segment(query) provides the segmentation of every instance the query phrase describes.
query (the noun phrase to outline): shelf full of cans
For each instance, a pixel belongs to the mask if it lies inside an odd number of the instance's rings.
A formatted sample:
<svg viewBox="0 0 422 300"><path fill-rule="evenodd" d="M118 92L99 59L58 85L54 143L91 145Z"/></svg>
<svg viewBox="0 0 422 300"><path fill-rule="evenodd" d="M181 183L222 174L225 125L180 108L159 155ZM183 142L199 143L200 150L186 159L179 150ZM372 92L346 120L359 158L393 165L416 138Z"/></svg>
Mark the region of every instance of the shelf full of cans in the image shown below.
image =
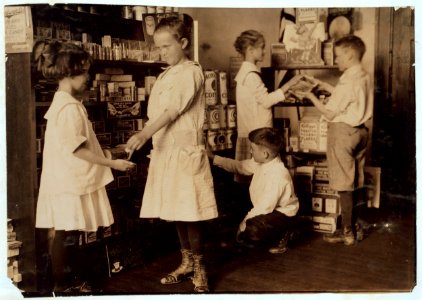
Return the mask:
<svg viewBox="0 0 422 300"><path fill-rule="evenodd" d="M105 60L128 60L141 62L144 61L160 61L160 54L159 49L152 44L142 40L117 38L109 34L105 34L100 37L94 38L90 32L72 32L69 24L63 22L59 22L42 20L37 20L34 32L34 40L54 40L71 42L85 49L94 59Z"/></svg>
<svg viewBox="0 0 422 300"><path fill-rule="evenodd" d="M109 35L106 35L101 38L101 45L96 43L90 42L88 37L82 41L82 45L91 55L94 59L105 60L129 60L141 62L144 61L153 61L157 62L160 61L160 50L152 44L143 41L114 38Z"/></svg>
<svg viewBox="0 0 422 300"><path fill-rule="evenodd" d="M212 151L216 151L228 149L232 149L235 144L237 134L236 127L236 105L229 102L227 88L227 73L223 71L213 70L204 70L205 84L204 94L206 106L205 115L204 130L206 134L208 144Z"/></svg>

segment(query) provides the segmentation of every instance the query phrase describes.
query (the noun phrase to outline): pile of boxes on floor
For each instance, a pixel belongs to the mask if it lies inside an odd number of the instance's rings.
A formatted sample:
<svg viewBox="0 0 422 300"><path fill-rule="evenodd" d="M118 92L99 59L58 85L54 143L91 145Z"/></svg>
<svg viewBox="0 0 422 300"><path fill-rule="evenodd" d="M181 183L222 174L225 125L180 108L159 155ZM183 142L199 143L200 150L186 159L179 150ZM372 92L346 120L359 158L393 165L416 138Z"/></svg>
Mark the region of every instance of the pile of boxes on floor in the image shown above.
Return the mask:
<svg viewBox="0 0 422 300"><path fill-rule="evenodd" d="M341 213L341 207L338 192L332 189L329 184L328 171L327 163L326 159L316 159L314 160L309 160L305 166L296 167L294 174L295 190L301 202L301 205L305 206L303 210L303 215L305 219L311 221L312 229L319 232L332 233L338 228L338 218ZM379 208L380 202L381 168L378 167L366 166L364 170L364 183L362 187L364 192L360 194L365 199L359 199L366 202L367 207Z"/></svg>
<svg viewBox="0 0 422 300"><path fill-rule="evenodd" d="M22 246L22 242L17 240L16 232L14 229L13 220L8 218L7 223L7 241L8 245L7 260L7 275L12 281L14 285L18 286L18 283L22 281L22 275L19 271L19 259L20 247Z"/></svg>
<svg viewBox="0 0 422 300"><path fill-rule="evenodd" d="M325 159L319 160L309 160L306 166L301 166L296 168L295 177L295 183L299 198L301 199L301 205L305 205L304 211L305 218L311 221L313 230L321 232L326 232L330 233L335 231L337 226L337 219L340 213L340 205L338 193L330 188L329 184L327 163Z"/></svg>
<svg viewBox="0 0 422 300"><path fill-rule="evenodd" d="M213 70L204 70L205 84L204 94L206 106L204 127L203 128L206 134L207 140L210 147L213 151L232 149L236 140L236 105L229 103L228 99L227 78L227 73L223 71Z"/></svg>

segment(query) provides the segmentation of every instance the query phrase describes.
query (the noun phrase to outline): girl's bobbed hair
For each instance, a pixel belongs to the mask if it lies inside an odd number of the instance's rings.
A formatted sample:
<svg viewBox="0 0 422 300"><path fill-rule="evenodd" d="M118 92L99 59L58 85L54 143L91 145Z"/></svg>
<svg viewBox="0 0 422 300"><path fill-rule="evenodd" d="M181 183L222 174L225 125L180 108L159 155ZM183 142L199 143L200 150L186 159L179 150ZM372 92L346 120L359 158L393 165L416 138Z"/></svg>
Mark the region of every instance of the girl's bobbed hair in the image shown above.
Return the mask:
<svg viewBox="0 0 422 300"><path fill-rule="evenodd" d="M237 52L244 56L245 56L247 47L250 46L256 47L260 42L265 42L265 39L263 35L259 32L255 30L248 30L243 32L237 37L235 41L234 46Z"/></svg>
<svg viewBox="0 0 422 300"><path fill-rule="evenodd" d="M92 59L89 53L82 48L72 43L55 41L37 41L34 45L32 54L33 60L36 64L37 70L41 72L45 78L59 80L64 78L83 74L86 70L85 65L92 62Z"/></svg>

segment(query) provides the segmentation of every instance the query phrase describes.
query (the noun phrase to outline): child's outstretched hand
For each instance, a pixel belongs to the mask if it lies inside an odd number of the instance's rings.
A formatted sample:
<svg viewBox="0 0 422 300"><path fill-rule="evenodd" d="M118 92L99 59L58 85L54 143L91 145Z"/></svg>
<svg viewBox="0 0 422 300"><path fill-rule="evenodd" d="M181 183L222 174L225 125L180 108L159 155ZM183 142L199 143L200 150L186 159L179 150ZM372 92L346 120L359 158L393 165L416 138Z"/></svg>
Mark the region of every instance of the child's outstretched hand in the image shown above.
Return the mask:
<svg viewBox="0 0 422 300"><path fill-rule="evenodd" d="M207 141L205 143L205 147L207 155L209 159L213 160L215 155L214 154L211 149Z"/></svg>
<svg viewBox="0 0 422 300"><path fill-rule="evenodd" d="M281 91L282 89L283 93L287 93L291 87L295 85L301 80L304 78L304 75L300 74L297 74L285 84L281 87Z"/></svg>
<svg viewBox="0 0 422 300"><path fill-rule="evenodd" d="M126 152L130 153L134 151L134 150L138 150L147 142L148 138L144 136L143 131L140 132L131 136L127 142Z"/></svg>
<svg viewBox="0 0 422 300"><path fill-rule="evenodd" d="M291 93L298 98L298 99L303 100L303 98L306 98L312 101L313 102L318 100L315 95L311 92L308 92L296 91Z"/></svg>
<svg viewBox="0 0 422 300"><path fill-rule="evenodd" d="M331 93L334 88L333 86L326 82L320 80L314 77L308 75L304 75L304 76L306 79L315 83L319 86L320 89L327 91Z"/></svg>
<svg viewBox="0 0 422 300"><path fill-rule="evenodd" d="M115 159L117 160L113 160L112 164L112 168L121 171L128 171L134 168L136 164L132 162L122 159Z"/></svg>

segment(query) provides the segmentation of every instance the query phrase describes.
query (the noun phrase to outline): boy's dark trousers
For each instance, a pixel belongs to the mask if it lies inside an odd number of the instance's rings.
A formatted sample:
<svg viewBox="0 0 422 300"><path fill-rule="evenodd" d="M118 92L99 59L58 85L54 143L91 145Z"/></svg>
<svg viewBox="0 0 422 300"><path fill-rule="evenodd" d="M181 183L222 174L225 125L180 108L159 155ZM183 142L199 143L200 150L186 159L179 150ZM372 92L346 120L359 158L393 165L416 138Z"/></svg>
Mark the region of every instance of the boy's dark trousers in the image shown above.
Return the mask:
<svg viewBox="0 0 422 300"><path fill-rule="evenodd" d="M296 220L296 216L289 217L282 213L278 211L274 211L268 214L256 216L246 221L246 227L245 231L240 234L239 238L247 243L253 244L257 246L264 246L262 247L272 246L277 243L287 234L291 232L294 227Z"/></svg>

